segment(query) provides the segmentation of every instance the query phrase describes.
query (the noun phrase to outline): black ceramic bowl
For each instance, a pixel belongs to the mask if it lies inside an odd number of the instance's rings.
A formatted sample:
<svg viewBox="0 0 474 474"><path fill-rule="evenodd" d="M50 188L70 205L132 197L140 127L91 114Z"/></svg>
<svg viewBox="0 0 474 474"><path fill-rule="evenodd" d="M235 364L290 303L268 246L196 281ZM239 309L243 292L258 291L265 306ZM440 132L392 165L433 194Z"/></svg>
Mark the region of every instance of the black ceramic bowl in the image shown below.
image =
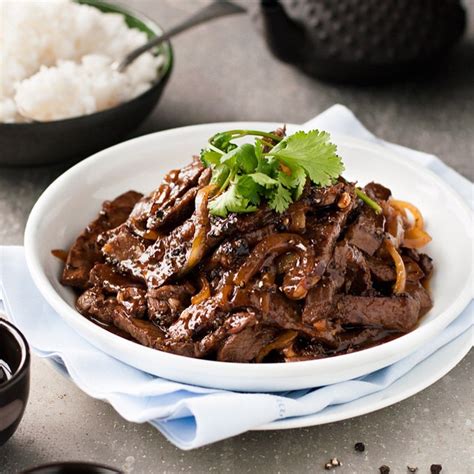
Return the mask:
<svg viewBox="0 0 474 474"><path fill-rule="evenodd" d="M138 126L150 113L157 104L171 73L173 62L171 43L167 42L159 47L158 52L164 55L165 60L157 74L157 79L150 89L131 100L109 109L87 115L57 121L25 123L0 123L0 165L15 166L38 165L70 160L78 160L120 141L123 136ZM91 5L105 12L115 12L124 15L128 26L143 31L151 38L162 34L162 28L151 20L127 7L107 3L100 0L79 0L79 2Z"/></svg>
<svg viewBox="0 0 474 474"><path fill-rule="evenodd" d="M36 467L22 472L22 474L120 474L123 472L116 469L102 465L89 463L75 462L65 462L63 463L55 463Z"/></svg>
<svg viewBox="0 0 474 474"><path fill-rule="evenodd" d="M27 342L23 335L10 323L5 320L0 318L0 371L3 371L0 375L0 446L4 444L13 434L17 428L21 420L27 403L29 392L30 366L30 354ZM5 376L8 370L9 375Z"/></svg>

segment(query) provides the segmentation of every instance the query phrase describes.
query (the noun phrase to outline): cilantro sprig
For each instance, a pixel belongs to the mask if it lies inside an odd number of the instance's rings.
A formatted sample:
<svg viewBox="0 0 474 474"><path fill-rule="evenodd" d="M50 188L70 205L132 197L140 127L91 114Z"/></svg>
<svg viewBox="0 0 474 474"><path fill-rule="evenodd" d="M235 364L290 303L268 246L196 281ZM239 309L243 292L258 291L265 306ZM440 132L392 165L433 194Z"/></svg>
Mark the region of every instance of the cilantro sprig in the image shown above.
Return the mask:
<svg viewBox="0 0 474 474"><path fill-rule="evenodd" d="M300 198L308 178L317 186L327 186L335 182L344 170L343 164L336 152L336 146L330 140L328 132L315 130L307 132L300 131L287 137L283 137L277 134L254 130L231 130L219 133L210 138L206 149L201 151L201 159L204 165L212 169L211 183L218 185L218 191L209 202L210 213L216 216L225 217L230 213L245 213L254 212L262 202L266 202L270 208L280 213L285 211L291 203ZM254 144L246 143L238 145L234 141L247 136L255 136Z"/></svg>

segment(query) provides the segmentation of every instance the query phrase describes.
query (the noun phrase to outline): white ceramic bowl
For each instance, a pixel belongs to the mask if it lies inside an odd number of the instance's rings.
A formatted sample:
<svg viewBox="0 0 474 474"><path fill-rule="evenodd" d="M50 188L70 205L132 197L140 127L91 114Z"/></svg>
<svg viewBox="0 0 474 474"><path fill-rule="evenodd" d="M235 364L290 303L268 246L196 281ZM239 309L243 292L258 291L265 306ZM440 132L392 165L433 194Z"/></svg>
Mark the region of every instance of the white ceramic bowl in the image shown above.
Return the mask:
<svg viewBox="0 0 474 474"><path fill-rule="evenodd" d="M281 124L271 123L219 123L186 127L156 133L131 140L100 152L70 169L49 186L32 209L25 232L25 249L28 266L36 286L56 312L83 337L104 352L130 365L155 375L182 382L209 387L246 391L276 391L306 388L334 383L363 375L391 364L414 351L445 328L464 308L472 297L472 215L466 204L433 173L374 144L343 136L332 136L346 165L345 176L362 184L374 180L390 187L397 198L413 202L420 208L425 218L428 231L434 239L425 249L434 259L435 271L431 284L435 306L422 320L418 328L406 335L385 344L355 353L319 360L289 363L263 364L228 363L188 358L151 349L110 333L81 316L74 308L75 295L71 289L60 285L59 278L62 264L50 254L51 249L68 248L80 232L97 213L103 201L130 189L147 193L155 188L164 174L170 169L182 166L206 144L208 137L225 129L246 128L272 130ZM290 134L299 126L287 126Z"/></svg>

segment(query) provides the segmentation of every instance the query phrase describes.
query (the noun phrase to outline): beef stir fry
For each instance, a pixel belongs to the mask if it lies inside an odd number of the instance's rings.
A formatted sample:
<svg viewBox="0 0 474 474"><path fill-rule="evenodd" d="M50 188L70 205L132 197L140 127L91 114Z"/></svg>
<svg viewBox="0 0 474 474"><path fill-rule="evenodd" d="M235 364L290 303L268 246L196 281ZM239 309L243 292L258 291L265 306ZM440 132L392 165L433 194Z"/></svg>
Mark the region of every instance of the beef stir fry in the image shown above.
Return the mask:
<svg viewBox="0 0 474 474"><path fill-rule="evenodd" d="M304 175L300 189L281 209L262 183L257 186L262 197L245 202L239 197L242 210L229 203L224 186L216 178L221 162L210 165L200 156L183 168L170 171L157 189L147 196L131 191L105 203L97 218L88 225L69 250L61 280L78 291L76 306L80 313L98 324L149 347L185 356L235 362L287 362L321 358L351 352L385 342L413 330L420 318L433 306L427 285L433 269L431 258L417 250L431 240L423 228L423 217L413 205L393 198L389 189L380 184L370 183L362 189L338 176L321 186ZM258 142L264 154L284 141L284 130L279 130ZM277 171L266 171L266 177L298 174L297 168L277 162ZM222 145L214 147L228 160L229 151ZM239 182L242 173L222 182ZM215 201L219 199L231 207L222 213L223 206ZM275 193L280 191L281 183L273 183ZM264 182L261 176L254 179Z"/></svg>

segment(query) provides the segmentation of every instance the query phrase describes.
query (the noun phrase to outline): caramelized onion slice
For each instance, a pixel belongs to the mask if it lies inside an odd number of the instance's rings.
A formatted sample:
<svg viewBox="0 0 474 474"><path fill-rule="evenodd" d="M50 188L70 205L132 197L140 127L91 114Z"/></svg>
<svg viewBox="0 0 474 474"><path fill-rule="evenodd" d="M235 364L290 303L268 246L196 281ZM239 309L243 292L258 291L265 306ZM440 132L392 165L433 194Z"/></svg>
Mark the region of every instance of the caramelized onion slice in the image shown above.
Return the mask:
<svg viewBox="0 0 474 474"><path fill-rule="evenodd" d="M396 271L396 281L393 290L394 294L399 294L405 292L406 280L406 270L404 262L402 258L391 241L386 239L384 243L387 250L394 262Z"/></svg>
<svg viewBox="0 0 474 474"><path fill-rule="evenodd" d="M186 263L180 273L183 274L187 272L197 265L204 255L205 249L205 239L209 221L208 206L208 202L209 196L219 187L215 184L210 184L200 189L197 193L195 201L195 207L196 219L194 237L191 250Z"/></svg>
<svg viewBox="0 0 474 474"><path fill-rule="evenodd" d="M62 249L54 249L50 251L52 255L60 260L64 263L68 262L67 261L68 256L68 252Z"/></svg>
<svg viewBox="0 0 474 474"><path fill-rule="evenodd" d="M191 303L194 305L198 304L208 299L211 295L211 291L210 286L205 276L201 275L199 278L201 284L201 288L199 292L191 298Z"/></svg>
<svg viewBox="0 0 474 474"><path fill-rule="evenodd" d="M260 241L253 250L234 278L234 283L239 286L244 286L262 267L268 258L274 258L293 249L298 249L298 246L306 246L303 238L297 234L285 233L277 233L269 236Z"/></svg>
<svg viewBox="0 0 474 474"><path fill-rule="evenodd" d="M284 349L290 345L298 335L298 332L293 330L287 330L279 336L272 342L261 349L257 356L255 360L258 363L262 362L265 357L273 350L280 350Z"/></svg>
<svg viewBox="0 0 474 474"><path fill-rule="evenodd" d="M417 249L422 247L429 243L432 239L430 235L426 232L420 228L414 227L414 228L407 230L404 235L403 244L404 247L412 249Z"/></svg>
<svg viewBox="0 0 474 474"><path fill-rule="evenodd" d="M424 227L424 220L422 215L418 208L412 204L408 202L400 200L391 199L389 202L390 205L401 212L406 216L406 209L411 213L414 219L414 227L422 230Z"/></svg>

